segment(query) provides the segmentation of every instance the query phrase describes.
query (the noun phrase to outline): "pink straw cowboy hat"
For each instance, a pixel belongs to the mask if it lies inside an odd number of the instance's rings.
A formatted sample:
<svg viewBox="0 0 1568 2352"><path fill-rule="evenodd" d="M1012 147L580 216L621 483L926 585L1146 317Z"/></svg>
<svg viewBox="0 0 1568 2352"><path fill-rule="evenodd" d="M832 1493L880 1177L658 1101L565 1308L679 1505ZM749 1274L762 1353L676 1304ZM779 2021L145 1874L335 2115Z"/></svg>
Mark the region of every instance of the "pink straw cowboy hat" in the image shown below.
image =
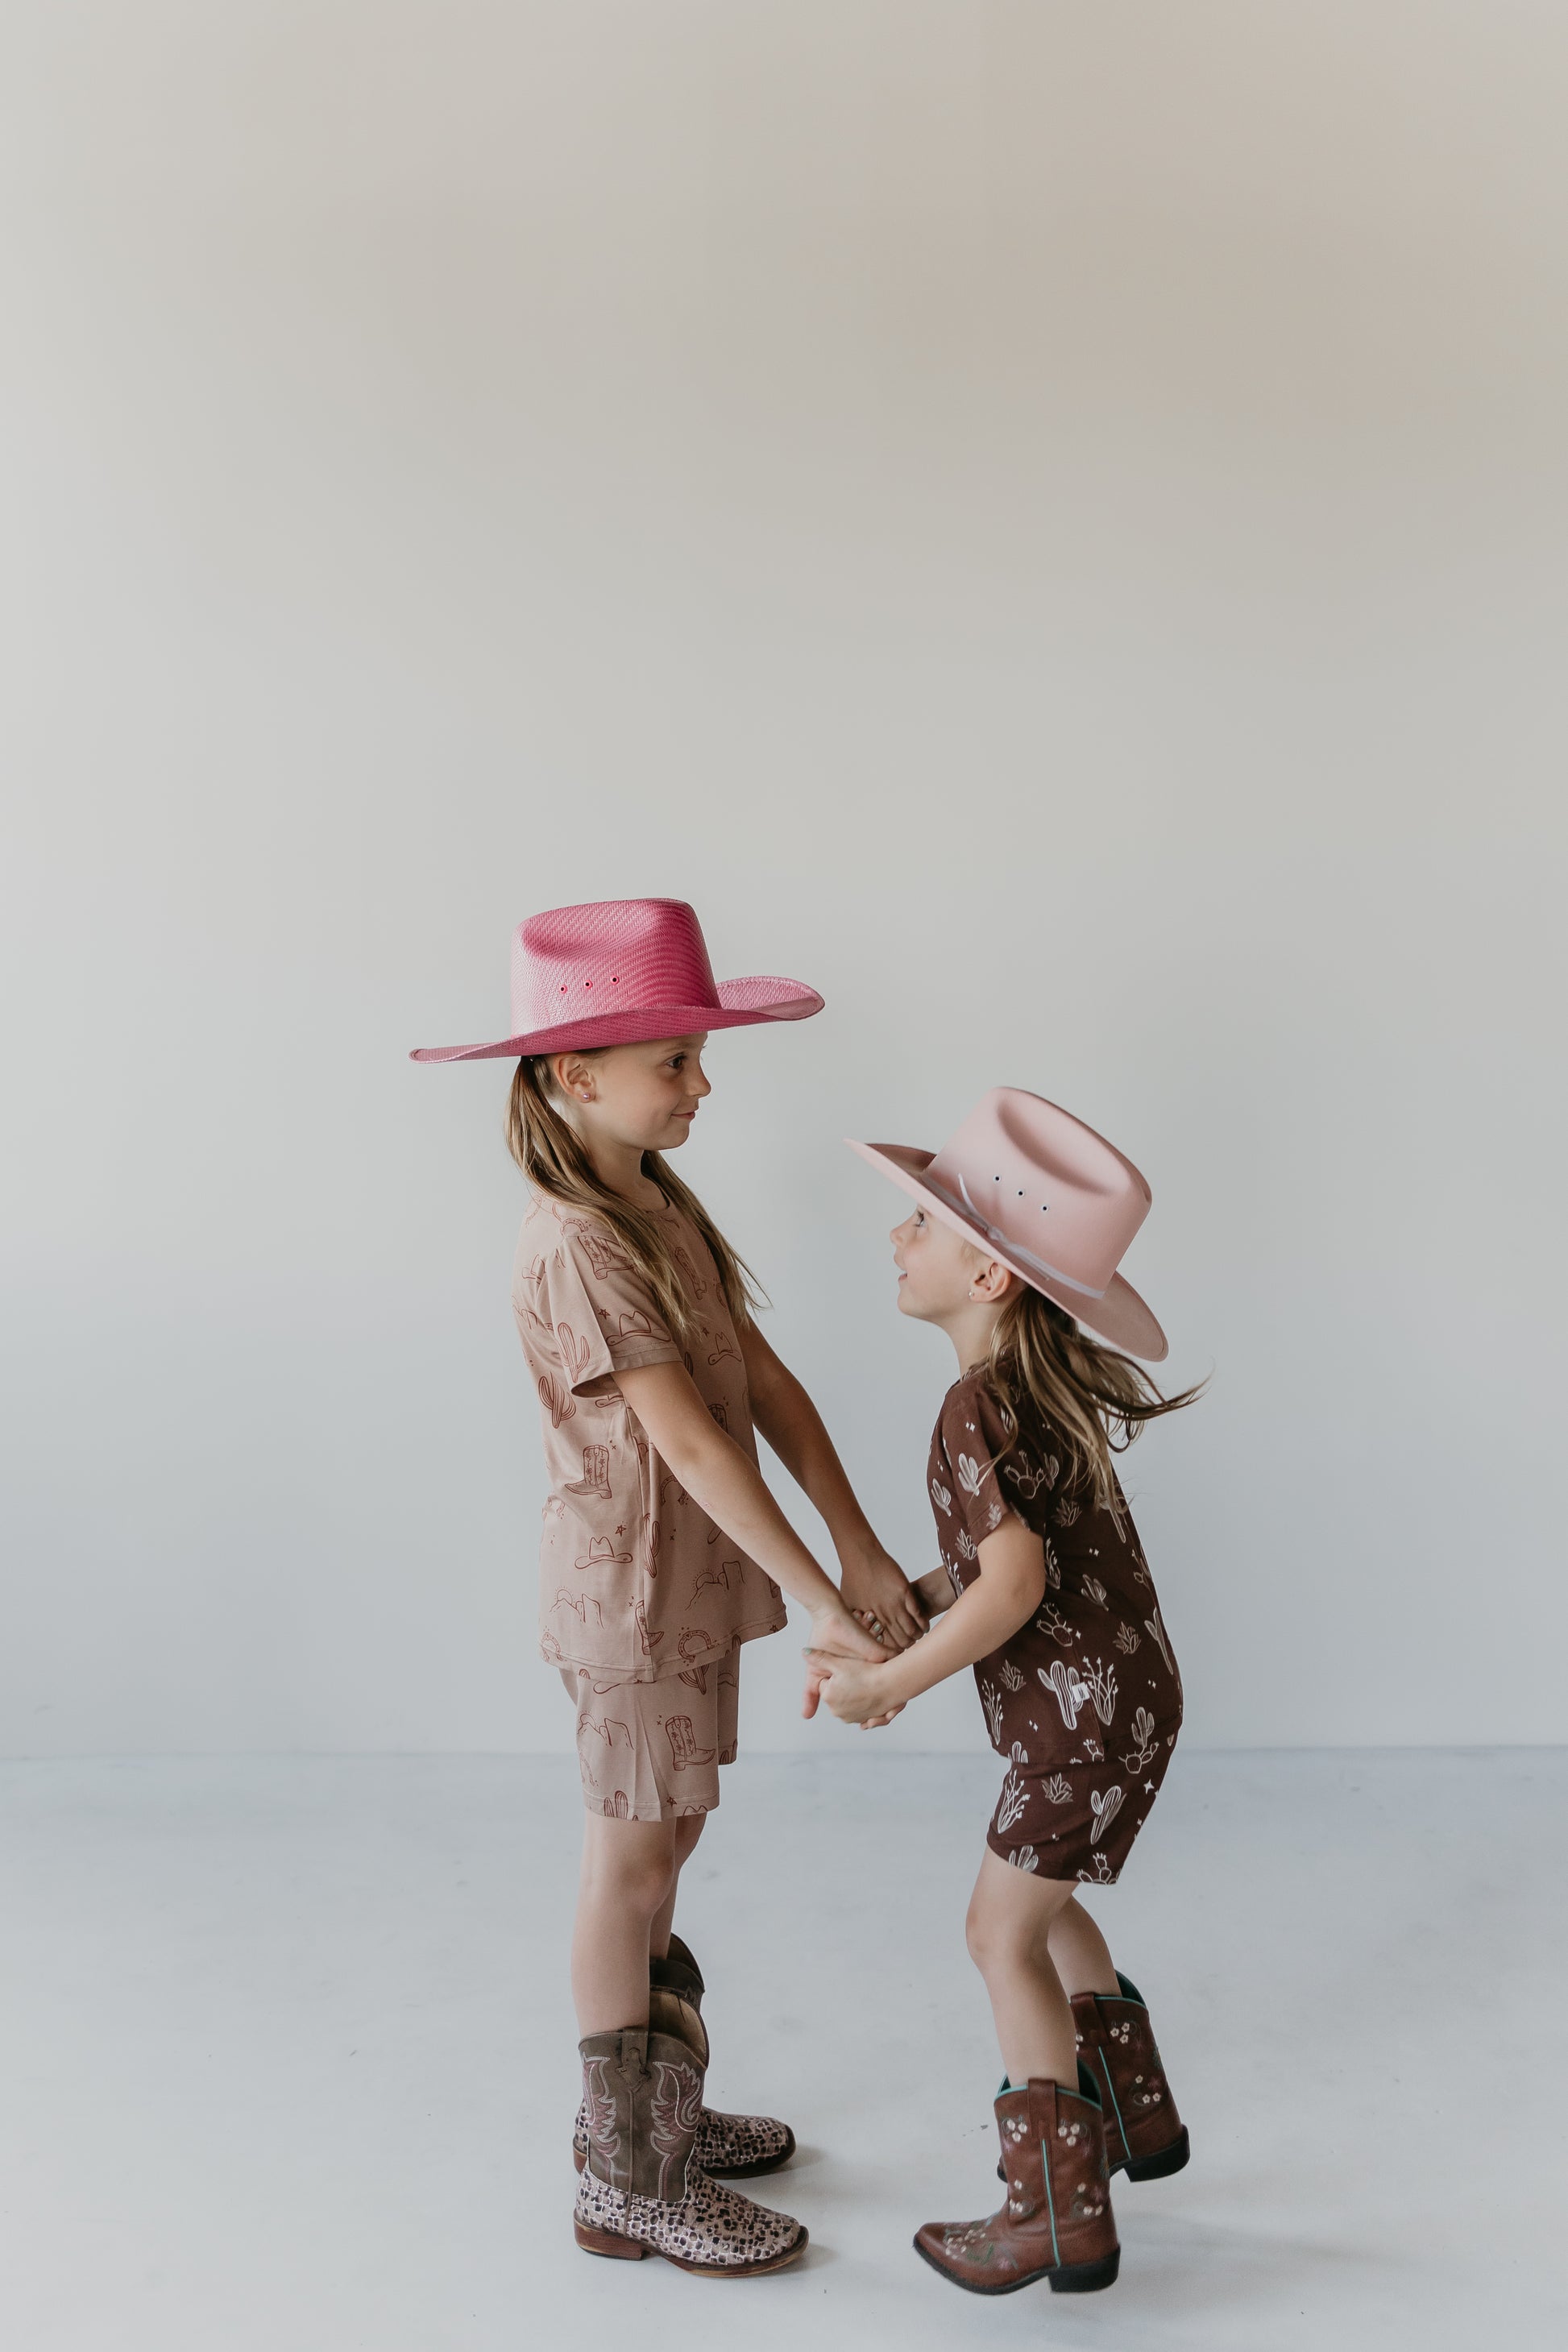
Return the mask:
<svg viewBox="0 0 1568 2352"><path fill-rule="evenodd" d="M415 1049L410 1057L422 1063L523 1056L663 1038L764 1022L803 1019L822 1010L824 999L799 981L759 975L715 983L700 925L691 906L674 899L633 899L556 908L531 917L518 926L511 947L511 1034L495 1043Z"/></svg>
<svg viewBox="0 0 1568 2352"><path fill-rule="evenodd" d="M1115 1268L1147 1214L1152 1195L1142 1173L1103 1137L1060 1108L1024 1090L1003 1087L989 1092L939 1152L847 1139L853 1149L966 1240L989 1250L1022 1281L1050 1298L1094 1333L1143 1359L1158 1362L1168 1353L1167 1341L1152 1313Z"/></svg>

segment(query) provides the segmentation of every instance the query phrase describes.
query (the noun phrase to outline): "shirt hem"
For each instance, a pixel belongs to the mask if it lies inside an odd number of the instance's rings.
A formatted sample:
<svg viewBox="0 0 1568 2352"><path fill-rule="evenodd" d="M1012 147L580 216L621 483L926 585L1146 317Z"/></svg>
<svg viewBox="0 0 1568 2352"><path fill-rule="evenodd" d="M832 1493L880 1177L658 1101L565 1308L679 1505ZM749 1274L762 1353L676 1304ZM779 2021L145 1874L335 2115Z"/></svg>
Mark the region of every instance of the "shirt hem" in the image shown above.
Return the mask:
<svg viewBox="0 0 1568 2352"><path fill-rule="evenodd" d="M613 1685L638 1683L651 1684L678 1677L696 1665L716 1664L725 1652L716 1647L690 1663L677 1658L634 1669L587 1657L549 1653L541 1648L538 1654L542 1662L558 1668L589 1673L595 1680ZM788 1613L780 1613L763 1621L754 1621L730 1633L728 1648L784 1630Z"/></svg>

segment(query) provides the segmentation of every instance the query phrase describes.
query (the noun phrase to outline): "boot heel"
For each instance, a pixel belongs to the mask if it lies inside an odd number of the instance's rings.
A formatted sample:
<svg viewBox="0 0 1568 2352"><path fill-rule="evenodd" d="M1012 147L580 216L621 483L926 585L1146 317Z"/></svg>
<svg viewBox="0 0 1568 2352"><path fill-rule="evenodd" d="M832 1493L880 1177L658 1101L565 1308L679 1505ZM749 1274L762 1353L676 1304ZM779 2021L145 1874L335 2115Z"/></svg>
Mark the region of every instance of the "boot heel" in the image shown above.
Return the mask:
<svg viewBox="0 0 1568 2352"><path fill-rule="evenodd" d="M1184 2168L1190 2159L1190 2143L1188 2130L1184 2126L1177 2139L1166 2148L1142 2159L1131 2161L1124 2168L1127 2179L1134 2183L1166 2177Z"/></svg>
<svg viewBox="0 0 1568 2352"><path fill-rule="evenodd" d="M1054 2293L1087 2293L1107 2288L1116 2281L1119 2273L1120 2247L1097 2262L1058 2267L1048 2273L1049 2285Z"/></svg>
<svg viewBox="0 0 1568 2352"><path fill-rule="evenodd" d="M616 2233L597 2229L580 2221L574 2221L574 2233L577 2246L585 2252L618 2260L642 2260L649 2250L642 2243Z"/></svg>

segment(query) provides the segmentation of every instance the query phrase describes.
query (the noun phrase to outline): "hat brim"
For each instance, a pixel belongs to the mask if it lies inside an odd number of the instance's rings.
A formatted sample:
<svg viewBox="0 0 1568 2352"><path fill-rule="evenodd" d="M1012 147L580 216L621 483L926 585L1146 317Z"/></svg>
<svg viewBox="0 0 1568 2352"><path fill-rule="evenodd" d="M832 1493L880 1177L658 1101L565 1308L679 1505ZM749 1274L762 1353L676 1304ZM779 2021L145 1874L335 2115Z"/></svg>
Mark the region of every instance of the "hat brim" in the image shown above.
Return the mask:
<svg viewBox="0 0 1568 2352"><path fill-rule="evenodd" d="M1022 1282L1049 1298L1099 1337L1146 1361L1160 1362L1168 1355L1168 1343L1161 1326L1142 1297L1120 1274L1114 1275L1102 1296L1097 1297L1027 1268L978 1223L953 1207L922 1179L935 1153L915 1148L845 1139L851 1149L948 1226L1002 1263Z"/></svg>
<svg viewBox="0 0 1568 2352"><path fill-rule="evenodd" d="M824 1009L823 996L796 981L774 976L752 976L718 983L718 1004L655 1006L589 1017L489 1043L412 1050L409 1058L421 1063L445 1063L488 1058L518 1058L570 1050L648 1041L757 1024L801 1020Z"/></svg>

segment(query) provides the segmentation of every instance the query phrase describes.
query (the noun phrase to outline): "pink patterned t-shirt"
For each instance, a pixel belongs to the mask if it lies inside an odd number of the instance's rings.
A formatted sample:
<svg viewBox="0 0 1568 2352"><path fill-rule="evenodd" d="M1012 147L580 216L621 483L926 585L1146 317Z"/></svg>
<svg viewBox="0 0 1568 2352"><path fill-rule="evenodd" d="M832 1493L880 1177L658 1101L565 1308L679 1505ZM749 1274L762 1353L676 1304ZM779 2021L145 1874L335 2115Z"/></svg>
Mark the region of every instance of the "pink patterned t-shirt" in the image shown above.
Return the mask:
<svg viewBox="0 0 1568 2352"><path fill-rule="evenodd" d="M779 1587L715 1525L660 1459L618 1388L616 1372L663 1362L684 1362L714 1420L753 1463L757 1457L743 1360L711 1255L691 1222L668 1202L658 1213L668 1223L697 1333L689 1349L677 1342L612 1229L604 1222L545 1193L537 1193L522 1223L514 1265L511 1300L521 1342L540 1398L549 1496L543 1508L540 1602L540 1653L552 1664L589 1669L597 1687L682 1675L697 1685L733 1643L780 1630L787 1620Z"/></svg>

